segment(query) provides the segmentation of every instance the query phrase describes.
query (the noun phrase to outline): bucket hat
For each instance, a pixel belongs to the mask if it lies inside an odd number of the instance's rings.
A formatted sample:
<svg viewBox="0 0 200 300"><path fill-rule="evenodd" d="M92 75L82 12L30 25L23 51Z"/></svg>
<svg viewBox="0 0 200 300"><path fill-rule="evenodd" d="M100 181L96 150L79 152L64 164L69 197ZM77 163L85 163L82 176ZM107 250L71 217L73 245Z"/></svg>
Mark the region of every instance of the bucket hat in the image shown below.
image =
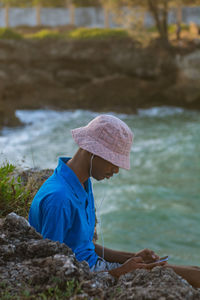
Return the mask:
<svg viewBox="0 0 200 300"><path fill-rule="evenodd" d="M117 166L129 170L130 168L130 152L133 139L133 134L129 127L122 121L118 118L111 115L100 115L94 119L86 126L74 129L71 131L73 139L78 145L81 148L108 161Z"/></svg>

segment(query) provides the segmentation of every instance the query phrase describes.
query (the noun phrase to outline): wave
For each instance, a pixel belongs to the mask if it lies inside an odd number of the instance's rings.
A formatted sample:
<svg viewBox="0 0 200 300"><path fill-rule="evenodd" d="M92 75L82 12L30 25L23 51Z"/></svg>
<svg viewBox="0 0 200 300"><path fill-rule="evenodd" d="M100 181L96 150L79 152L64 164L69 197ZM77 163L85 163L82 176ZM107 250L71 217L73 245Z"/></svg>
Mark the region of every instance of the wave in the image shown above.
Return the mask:
<svg viewBox="0 0 200 300"><path fill-rule="evenodd" d="M84 121L84 118L87 122L101 113L97 112L93 112L88 110L83 110L79 109L79 110L58 111L46 109L42 109L40 110L17 110L15 114L23 124L29 125L39 123L51 123L64 122L68 123L74 120L79 120ZM185 109L177 107L164 106L162 107L155 107L147 109L138 109L138 113L137 116L141 117L164 117L176 115L180 115L186 113L193 114L198 112L194 111L189 111ZM111 111L105 113L108 114L114 115L122 119L132 119L136 117L136 115L134 114L116 113ZM81 125L85 123L83 121Z"/></svg>
<svg viewBox="0 0 200 300"><path fill-rule="evenodd" d="M90 115L94 116L98 114L97 113L93 113L89 111L82 110L68 111L58 111L46 109L41 109L43 110L17 110L15 114L19 118L22 123L27 124L32 124L40 122L50 122L63 121L70 122L71 120L81 118L85 116Z"/></svg>
<svg viewBox="0 0 200 300"><path fill-rule="evenodd" d="M156 117L163 117L182 114L186 112L186 110L182 108L176 107L172 107L165 106L161 107L155 107L148 109L139 109L138 112L139 116Z"/></svg>

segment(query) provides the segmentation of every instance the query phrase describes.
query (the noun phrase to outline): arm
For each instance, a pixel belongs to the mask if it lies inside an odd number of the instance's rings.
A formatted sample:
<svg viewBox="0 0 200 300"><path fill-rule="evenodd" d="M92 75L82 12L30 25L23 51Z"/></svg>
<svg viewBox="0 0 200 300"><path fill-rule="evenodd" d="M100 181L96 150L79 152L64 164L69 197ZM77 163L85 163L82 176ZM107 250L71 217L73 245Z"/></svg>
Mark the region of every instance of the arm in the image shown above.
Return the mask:
<svg viewBox="0 0 200 300"><path fill-rule="evenodd" d="M104 250L103 247L101 245L95 244L95 252L96 252L98 256L103 257L103 251L104 253L104 259L109 262L117 262L122 264L123 263L132 257L135 256L135 253L119 251L114 250L107 248L104 247Z"/></svg>
<svg viewBox="0 0 200 300"><path fill-rule="evenodd" d="M156 263L155 262L153 263L147 264L143 262L141 258L137 257L133 257L135 258L131 258L128 260L123 264L119 267L115 269L108 271L109 274L116 278L119 278L120 276L130 272L137 269L143 269L150 270L155 267L158 266L162 266L166 264L166 262Z"/></svg>
<svg viewBox="0 0 200 300"><path fill-rule="evenodd" d="M176 273L180 276L187 280L192 286L196 288L200 288L200 269L199 267L191 266L182 266L170 265L166 264L165 267L173 269L175 273Z"/></svg>
<svg viewBox="0 0 200 300"><path fill-rule="evenodd" d="M103 257L103 251L104 253L104 259L109 262L117 262L122 264L132 257L139 257L147 263L157 261L155 260L159 259L159 256L155 254L152 250L146 249L144 249L140 251L135 253L131 252L118 251L107 248L104 247L104 251L103 248L101 245L95 244L95 252L96 252L98 256Z"/></svg>

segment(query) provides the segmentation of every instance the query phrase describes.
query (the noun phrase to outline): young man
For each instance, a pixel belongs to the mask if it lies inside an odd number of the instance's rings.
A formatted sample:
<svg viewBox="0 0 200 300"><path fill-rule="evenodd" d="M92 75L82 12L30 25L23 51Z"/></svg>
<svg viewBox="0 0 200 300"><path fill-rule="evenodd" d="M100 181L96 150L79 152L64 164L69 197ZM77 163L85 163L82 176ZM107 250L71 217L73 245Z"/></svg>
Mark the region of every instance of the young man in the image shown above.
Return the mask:
<svg viewBox="0 0 200 300"><path fill-rule="evenodd" d="M90 267L91 271L109 271L110 274L117 277L138 268L151 269L156 266L165 264L165 262L159 263L155 262L160 258L153 251L146 249L133 253L112 250L107 248L102 249L102 246L93 243L93 238L95 226L95 212L94 201L90 176L99 181L105 178L109 179L114 174L119 172L119 168L130 169L130 152L133 139L133 134L127 125L119 119L110 115L101 115L92 121L86 126L72 130L72 136L80 148L72 158L60 158L59 163L53 174L42 186L34 198L30 209L29 218L30 224L45 238L64 243L70 247L79 261L87 261ZM178 269L180 275L186 274L185 278L189 281L187 277L188 272ZM104 258L101 257L104 251Z"/></svg>
<svg viewBox="0 0 200 300"><path fill-rule="evenodd" d="M116 277L137 268L145 268L150 269L158 264L153 262L159 257L153 252L147 249L141 251L137 253L130 253L104 248L104 259L101 258L103 252L101 246L93 243L93 239L95 224L95 212L94 201L90 177L100 180L112 177L114 174L119 172L119 168L130 169L130 151L133 138L133 134L127 125L119 119L113 116L107 115L101 115L91 121L87 126L72 130L72 135L79 148L75 155L71 158L60 158L59 163L53 174L42 186L34 198L30 210L29 217L29 221L32 226L46 238L64 243L70 247L79 261L87 261L92 271L107 270L116 269L109 272Z"/></svg>

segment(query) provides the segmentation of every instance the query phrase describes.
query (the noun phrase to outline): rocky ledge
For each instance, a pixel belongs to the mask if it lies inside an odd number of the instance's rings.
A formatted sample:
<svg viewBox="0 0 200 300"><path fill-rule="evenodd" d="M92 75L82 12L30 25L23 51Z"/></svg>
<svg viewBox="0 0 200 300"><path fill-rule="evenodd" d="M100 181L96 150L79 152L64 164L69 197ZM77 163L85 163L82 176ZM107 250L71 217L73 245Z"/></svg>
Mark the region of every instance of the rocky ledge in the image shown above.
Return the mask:
<svg viewBox="0 0 200 300"><path fill-rule="evenodd" d="M26 219L11 212L5 219L0 219L0 298L3 299L117 299L155 299L159 300L172 299L200 299L200 291L191 287L187 282L173 272L172 270L159 267L154 268L152 271L138 270L121 277L118 281L113 278L107 273L91 273L86 262L78 262L71 250L64 244L45 239L30 226Z"/></svg>
<svg viewBox="0 0 200 300"><path fill-rule="evenodd" d="M36 109L41 108L64 109L75 109L79 108L100 111L115 111L129 113L135 113L137 109L163 105L178 106L194 109L200 109L200 74L199 70L200 60L200 46L172 49L163 49L158 42L145 48L133 40L125 39L101 40L97 41L91 40L82 41L46 40L41 41L33 40L0 40L0 126L12 126L19 125L19 121L15 116L15 109Z"/></svg>

